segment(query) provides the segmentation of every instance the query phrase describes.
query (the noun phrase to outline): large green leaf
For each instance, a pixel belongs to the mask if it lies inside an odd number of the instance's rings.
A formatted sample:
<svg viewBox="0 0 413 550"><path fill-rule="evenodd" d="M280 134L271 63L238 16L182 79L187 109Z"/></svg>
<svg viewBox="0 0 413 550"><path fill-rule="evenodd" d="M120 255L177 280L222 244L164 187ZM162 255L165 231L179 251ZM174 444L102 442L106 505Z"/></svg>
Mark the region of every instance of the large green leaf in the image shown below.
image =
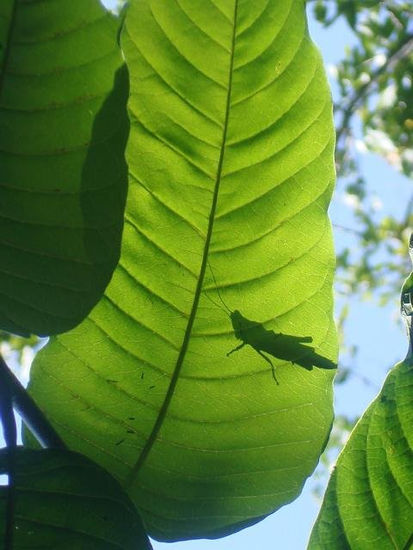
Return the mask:
<svg viewBox="0 0 413 550"><path fill-rule="evenodd" d="M105 11L98 0L53 0L34 2L19 0L1 0L0 7L0 328L19 333L55 334L74 327L85 317L101 296L118 261L127 178L124 150L128 129L126 106L128 79L117 42L117 20Z"/></svg>
<svg viewBox="0 0 413 550"><path fill-rule="evenodd" d="M18 448L16 467L16 480L15 484L16 498L14 514L13 549L70 550L149 550L151 546L143 528L141 521L132 503L116 481L106 472L86 458L73 452L58 450L47 450L35 451ZM3 543L7 487L0 487L0 541ZM0 452L0 473L7 473L7 455L4 449Z"/></svg>
<svg viewBox="0 0 413 550"><path fill-rule="evenodd" d="M406 359L391 370L381 391L356 426L338 461L329 483L321 510L310 539L309 550L368 550L375 548L382 550L411 550L413 543L413 486L412 482L413 462L413 363L412 348L413 336L411 322L413 312L412 301L413 276L406 281L402 294L402 304L410 334L410 348Z"/></svg>
<svg viewBox="0 0 413 550"><path fill-rule="evenodd" d="M53 339L35 361L30 390L69 445L98 461L120 479L139 508L151 535L164 539L219 536L258 520L296 497L315 466L332 422L332 378L336 348L331 285L334 262L330 225L326 212L334 181L331 102L319 54L307 35L303 2L295 0L247 1L142 0L130 3L122 41L131 77L131 132L127 152L130 181L121 261L102 300L83 324L69 334ZM227 357L242 338L248 345ZM276 366L277 386L268 360Z"/></svg>

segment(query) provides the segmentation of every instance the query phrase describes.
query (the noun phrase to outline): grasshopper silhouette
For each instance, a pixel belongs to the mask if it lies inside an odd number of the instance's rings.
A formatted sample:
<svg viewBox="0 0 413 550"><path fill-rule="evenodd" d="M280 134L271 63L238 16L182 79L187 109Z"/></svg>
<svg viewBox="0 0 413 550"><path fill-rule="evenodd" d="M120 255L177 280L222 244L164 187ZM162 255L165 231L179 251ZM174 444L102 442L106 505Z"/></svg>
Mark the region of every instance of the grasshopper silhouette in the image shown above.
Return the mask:
<svg viewBox="0 0 413 550"><path fill-rule="evenodd" d="M221 297L215 278L211 269L219 298L229 315L234 331L235 337L242 343L227 353L228 356L237 351L241 350L244 346L249 345L271 366L273 379L278 385L279 383L275 373L275 367L270 358L265 353L277 358L296 364L310 371L315 367L327 369L335 369L336 365L330 360L323 357L315 352L314 348L304 344L312 342L312 336L296 336L280 333L265 329L262 323L248 319L241 314L239 310L230 310ZM210 297L208 297L214 304L218 306Z"/></svg>
<svg viewBox="0 0 413 550"><path fill-rule="evenodd" d="M276 358L289 361L293 364L299 365L307 370L311 370L315 367L327 369L333 369L337 366L331 361L316 353L314 348L304 344L312 342L312 336L296 336L280 333L265 329L261 323L247 319L237 309L229 313L235 336L242 343L226 354L228 356L241 349L246 345L250 345L264 360L270 364L275 382L279 384L275 372L275 368L271 360L264 352L271 355Z"/></svg>

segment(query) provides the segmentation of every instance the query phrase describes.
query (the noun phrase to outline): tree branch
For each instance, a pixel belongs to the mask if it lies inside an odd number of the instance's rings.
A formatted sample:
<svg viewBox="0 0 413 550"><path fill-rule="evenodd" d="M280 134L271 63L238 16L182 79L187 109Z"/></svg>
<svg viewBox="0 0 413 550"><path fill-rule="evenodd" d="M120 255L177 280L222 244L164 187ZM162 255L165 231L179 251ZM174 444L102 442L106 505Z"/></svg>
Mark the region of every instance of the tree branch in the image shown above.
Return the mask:
<svg viewBox="0 0 413 550"><path fill-rule="evenodd" d="M8 386L14 408L22 418L24 422L42 446L46 448L66 448L65 444L39 408L15 376L8 367L0 354L0 384Z"/></svg>
<svg viewBox="0 0 413 550"><path fill-rule="evenodd" d="M352 234L357 236L359 237L363 237L363 232L353 228L339 224L335 223L332 223L333 227Z"/></svg>
<svg viewBox="0 0 413 550"><path fill-rule="evenodd" d="M336 131L336 141L338 143L348 126L350 120L354 113L354 111L371 87L376 84L379 77L384 73L392 69L393 66L399 61L407 56L413 49L413 34L409 34L404 37L391 54L386 62L373 73L369 81L361 86L354 94L348 102L346 107L343 110L343 117L341 122Z"/></svg>
<svg viewBox="0 0 413 550"><path fill-rule="evenodd" d="M12 405L12 401L9 384L0 384L0 415L3 432L3 437L6 443L7 448L6 465L6 470L8 477L7 502L6 506L5 521L4 537L3 541L5 550L13 550L13 544L14 525L15 511L15 468L17 436L16 423Z"/></svg>

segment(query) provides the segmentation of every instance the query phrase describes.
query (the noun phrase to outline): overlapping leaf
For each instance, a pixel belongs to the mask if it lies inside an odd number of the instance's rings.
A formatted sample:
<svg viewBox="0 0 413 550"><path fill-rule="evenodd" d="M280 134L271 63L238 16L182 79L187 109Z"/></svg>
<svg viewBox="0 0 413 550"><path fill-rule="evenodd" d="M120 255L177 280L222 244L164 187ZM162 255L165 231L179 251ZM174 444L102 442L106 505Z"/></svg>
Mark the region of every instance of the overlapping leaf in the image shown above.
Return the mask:
<svg viewBox="0 0 413 550"><path fill-rule="evenodd" d="M330 549L345 550L349 549L366 550L371 548L407 550L413 542L413 495L412 486L413 456L413 425L412 421L413 399L413 363L411 358L396 367L390 374L380 394L359 422L339 459L328 488L321 511L311 537L309 549L313 550Z"/></svg>
<svg viewBox="0 0 413 550"><path fill-rule="evenodd" d="M103 292L118 261L127 178L124 150L128 128L126 109L128 82L117 40L117 21L105 11L98 0L53 0L37 2L18 0L1 0L0 8L0 328L17 333L55 334L76 326L87 314Z"/></svg>
<svg viewBox="0 0 413 550"><path fill-rule="evenodd" d="M326 214L334 179L331 101L319 55L307 35L303 2L295 0L227 0L206 2L199 0L141 0L130 3L122 39L131 80L130 116L131 132L127 150L130 181L121 261L102 300L83 324L69 334L54 339L36 359L29 388L69 445L105 466L126 485L152 535L167 540L224 534L258 520L297 496L316 463L330 428L332 417L331 385L336 348L331 287L334 261L329 220ZM249 344L227 357L229 351L243 342ZM269 360L274 364L279 385L274 381Z"/></svg>
<svg viewBox="0 0 413 550"><path fill-rule="evenodd" d="M368 550L372 548L387 550L409 550L413 544L413 486L412 482L413 462L413 358L412 353L413 335L412 326L413 304L413 274L405 282L402 292L402 309L410 334L410 348L406 359L392 369L380 393L356 426L347 444L341 454L329 483L322 507L310 539L309 550ZM410 250L413 259L413 239L411 239Z"/></svg>
<svg viewBox="0 0 413 550"><path fill-rule="evenodd" d="M106 472L84 457L72 452L59 450L49 450L33 451L19 448L17 453L13 539L13 549L24 549L61 550L72 548L78 550L149 550L151 546L148 540L136 510L117 482ZM0 541L3 541L5 523L6 487L0 487ZM4 449L0 454L0 472L4 474L7 470L7 456Z"/></svg>

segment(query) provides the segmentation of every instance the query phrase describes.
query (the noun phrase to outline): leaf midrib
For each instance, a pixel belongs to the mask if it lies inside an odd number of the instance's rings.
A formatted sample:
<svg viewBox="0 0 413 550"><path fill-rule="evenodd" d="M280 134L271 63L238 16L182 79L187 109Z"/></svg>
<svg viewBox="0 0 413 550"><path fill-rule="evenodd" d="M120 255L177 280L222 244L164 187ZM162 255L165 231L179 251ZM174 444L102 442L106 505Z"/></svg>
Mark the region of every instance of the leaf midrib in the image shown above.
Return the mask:
<svg viewBox="0 0 413 550"><path fill-rule="evenodd" d="M231 103L232 85L237 22L238 0L234 0L233 26L230 55L226 103L221 145L215 180L215 184L204 247L200 270L191 310L181 347L171 379L168 389L158 415L151 432L136 462L124 483L126 487L132 485L144 464L156 440L166 415L176 387L187 350L191 335L197 311L207 265L210 243L212 235L219 192L225 153L228 127Z"/></svg>

